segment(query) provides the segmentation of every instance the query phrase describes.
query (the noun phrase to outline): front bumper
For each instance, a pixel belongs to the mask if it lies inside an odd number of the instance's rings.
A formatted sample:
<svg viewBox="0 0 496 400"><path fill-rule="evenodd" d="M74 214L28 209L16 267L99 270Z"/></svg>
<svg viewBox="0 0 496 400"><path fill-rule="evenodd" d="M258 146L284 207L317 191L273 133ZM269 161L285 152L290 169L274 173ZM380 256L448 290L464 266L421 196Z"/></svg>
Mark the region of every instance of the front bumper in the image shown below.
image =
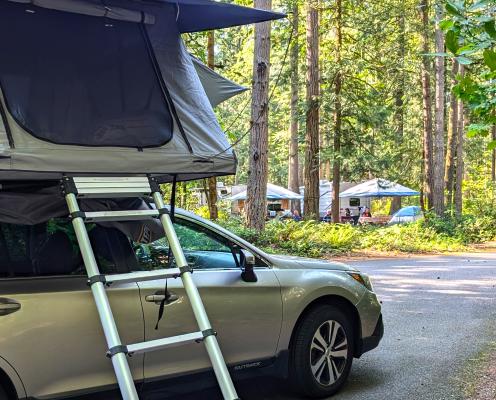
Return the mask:
<svg viewBox="0 0 496 400"><path fill-rule="evenodd" d="M382 314L380 315L373 333L372 335L368 337L362 338L361 342L361 354L369 351L377 347L381 340L383 336L384 332L384 328Z"/></svg>

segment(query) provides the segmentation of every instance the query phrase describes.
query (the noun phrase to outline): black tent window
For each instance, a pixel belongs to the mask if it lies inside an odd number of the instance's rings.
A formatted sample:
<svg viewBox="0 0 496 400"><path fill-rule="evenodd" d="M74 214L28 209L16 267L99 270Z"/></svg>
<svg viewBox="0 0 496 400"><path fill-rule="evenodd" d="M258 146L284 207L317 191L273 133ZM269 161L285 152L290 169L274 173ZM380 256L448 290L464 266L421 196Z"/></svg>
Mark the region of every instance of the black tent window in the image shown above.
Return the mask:
<svg viewBox="0 0 496 400"><path fill-rule="evenodd" d="M18 124L37 138L57 144L92 146L110 146L142 148L163 146L172 138L173 124L171 113L149 54L140 24L45 9L29 5L0 1L0 85L5 97L7 108Z"/></svg>

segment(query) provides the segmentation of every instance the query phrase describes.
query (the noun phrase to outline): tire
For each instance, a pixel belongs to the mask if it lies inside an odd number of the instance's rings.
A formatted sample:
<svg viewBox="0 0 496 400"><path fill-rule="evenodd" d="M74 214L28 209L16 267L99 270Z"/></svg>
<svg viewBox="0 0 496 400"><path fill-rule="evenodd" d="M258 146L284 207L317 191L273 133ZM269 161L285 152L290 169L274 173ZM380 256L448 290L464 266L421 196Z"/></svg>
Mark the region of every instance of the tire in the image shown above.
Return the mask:
<svg viewBox="0 0 496 400"><path fill-rule="evenodd" d="M345 314L336 307L331 305L319 305L304 316L295 333L290 351L289 364L289 378L296 391L305 396L313 398L327 397L336 393L346 381L352 365L353 357L354 339L352 324Z"/></svg>
<svg viewBox="0 0 496 400"><path fill-rule="evenodd" d="M9 399L8 395L7 394L1 385L0 386L0 400L12 400L14 399Z"/></svg>

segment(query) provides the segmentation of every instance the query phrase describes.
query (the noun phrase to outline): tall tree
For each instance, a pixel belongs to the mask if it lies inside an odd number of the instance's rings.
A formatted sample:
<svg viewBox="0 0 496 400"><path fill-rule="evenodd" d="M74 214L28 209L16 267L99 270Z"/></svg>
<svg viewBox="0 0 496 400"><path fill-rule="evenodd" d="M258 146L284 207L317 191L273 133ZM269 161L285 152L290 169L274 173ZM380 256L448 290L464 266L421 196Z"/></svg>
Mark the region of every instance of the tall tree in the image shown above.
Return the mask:
<svg viewBox="0 0 496 400"><path fill-rule="evenodd" d="M402 146L404 138L404 107L405 85L405 73L404 69L406 46L405 17L405 6L404 1L401 0L396 18L399 31L397 57L398 55L398 66L396 72L396 87L394 91L395 110L393 115L396 140L401 152L400 157L400 164L403 165L404 156ZM392 199L390 210L390 214L393 214L401 208L402 198L398 196Z"/></svg>
<svg viewBox="0 0 496 400"><path fill-rule="evenodd" d="M267 212L266 201L266 196L268 176L268 116L270 53L270 34L271 26L270 22L262 22L255 25L255 41L253 71L253 82L251 116L251 124L249 158L249 166L247 188L246 215L246 223L248 227L258 230L263 230L265 223L265 217ZM254 0L254 8L271 10L271 0Z"/></svg>
<svg viewBox="0 0 496 400"><path fill-rule="evenodd" d="M445 169L445 183L447 191L447 207L450 208L453 203L454 179L455 167L455 163L457 140L458 110L458 100L454 93L450 93L450 109L449 124L447 145ZM456 77L458 73L458 63L454 58L452 65L451 74L452 85L456 85Z"/></svg>
<svg viewBox="0 0 496 400"><path fill-rule="evenodd" d="M444 146L445 124L445 57L438 54L435 58L435 127L433 145L433 190L432 197L433 201L432 205L435 213L440 216L444 213ZM435 49L437 54L445 52L444 38L444 34L439 25L443 17L443 7L440 0L438 0L435 6L436 23L435 36Z"/></svg>
<svg viewBox="0 0 496 400"><path fill-rule="evenodd" d="M207 203L208 203L210 219L213 220L218 220L217 194L217 181L216 177L211 177L207 179L208 183L207 198ZM207 35L207 64L210 69L215 69L215 35L214 31L209 31Z"/></svg>
<svg viewBox="0 0 496 400"><path fill-rule="evenodd" d="M458 101L458 108L457 115L458 119L457 130L457 139L456 162L456 174L454 202L455 202L455 211L457 215L462 215L463 201L462 185L464 170L464 105L462 101ZM463 78L464 72L464 66L460 64L459 69L459 76Z"/></svg>
<svg viewBox="0 0 496 400"><path fill-rule="evenodd" d="M432 124L432 102L430 76L431 67L430 62L430 58L427 54L429 53L430 32L429 25L429 0L420 0L420 9L422 29L422 42L421 47L423 55L421 69L422 92L423 114L423 165L424 179L423 192L427 199L427 205L425 208L430 209L433 205L432 191L433 181L433 163Z"/></svg>
<svg viewBox="0 0 496 400"><path fill-rule="evenodd" d="M319 80L319 14L316 0L309 0L306 7L307 11L306 24L306 58L307 62L306 91L307 108L306 115L306 140L305 157L304 180L305 191L304 194L304 214L306 218L313 218L318 220L319 216L319 110L319 99L320 95Z"/></svg>
<svg viewBox="0 0 496 400"><path fill-rule="evenodd" d="M298 39L299 29L299 11L298 0L293 0L291 26L292 32L292 40L290 52L291 86L290 122L290 137L289 158L288 181L288 188L294 192L299 193L299 142L299 127L298 114L299 92L299 43ZM299 200L292 201L292 208L300 211L301 206Z"/></svg>
<svg viewBox="0 0 496 400"><path fill-rule="evenodd" d="M333 180L332 189L333 193L332 208L332 220L335 224L340 222L340 200L339 195L340 191L341 169L341 145L342 123L342 89L343 83L342 60L342 56L343 36L342 32L343 14L342 0L337 0L336 5L336 62L337 68L336 75L334 79L334 115L333 119L334 123L333 154Z"/></svg>

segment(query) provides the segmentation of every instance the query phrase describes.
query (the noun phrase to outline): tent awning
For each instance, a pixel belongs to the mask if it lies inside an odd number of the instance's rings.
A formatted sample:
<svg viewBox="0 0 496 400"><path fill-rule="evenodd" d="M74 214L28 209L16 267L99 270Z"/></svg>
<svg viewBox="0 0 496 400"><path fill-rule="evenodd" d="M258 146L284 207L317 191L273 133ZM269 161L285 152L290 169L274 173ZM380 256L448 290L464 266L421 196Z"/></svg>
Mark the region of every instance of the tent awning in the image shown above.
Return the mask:
<svg viewBox="0 0 496 400"><path fill-rule="evenodd" d="M350 188L340 193L340 198L353 197L392 197L415 196L420 194L416 191L396 183L383 179L374 179L369 181L368 181Z"/></svg>
<svg viewBox="0 0 496 400"><path fill-rule="evenodd" d="M211 69L194 56L191 56L193 64L212 107L215 107L228 99L244 92L249 89L236 83L228 79Z"/></svg>
<svg viewBox="0 0 496 400"><path fill-rule="evenodd" d="M286 14L239 6L232 4L208 0L165 0L177 5L178 16L177 19L179 30L183 33L195 32L250 24L279 19L284 18Z"/></svg>
<svg viewBox="0 0 496 400"><path fill-rule="evenodd" d="M188 33L244 25L283 18L285 14L240 6L233 4L225 3L209 0L158 0L154 4L167 3L174 4L176 9L176 22L181 33ZM150 10L154 9L155 12L161 12L155 7L151 8L144 5L140 8L138 0L113 0L103 3L99 1L89 0L9 0L14 2L27 4L54 10L76 13L91 16L95 16L131 22L142 22L149 24L155 24L155 15Z"/></svg>
<svg viewBox="0 0 496 400"><path fill-rule="evenodd" d="M269 183L267 186L267 193L266 200L300 200L304 197L297 193L291 191L282 187ZM242 200L246 200L247 196L247 189L237 194L228 198L227 200L234 201Z"/></svg>

